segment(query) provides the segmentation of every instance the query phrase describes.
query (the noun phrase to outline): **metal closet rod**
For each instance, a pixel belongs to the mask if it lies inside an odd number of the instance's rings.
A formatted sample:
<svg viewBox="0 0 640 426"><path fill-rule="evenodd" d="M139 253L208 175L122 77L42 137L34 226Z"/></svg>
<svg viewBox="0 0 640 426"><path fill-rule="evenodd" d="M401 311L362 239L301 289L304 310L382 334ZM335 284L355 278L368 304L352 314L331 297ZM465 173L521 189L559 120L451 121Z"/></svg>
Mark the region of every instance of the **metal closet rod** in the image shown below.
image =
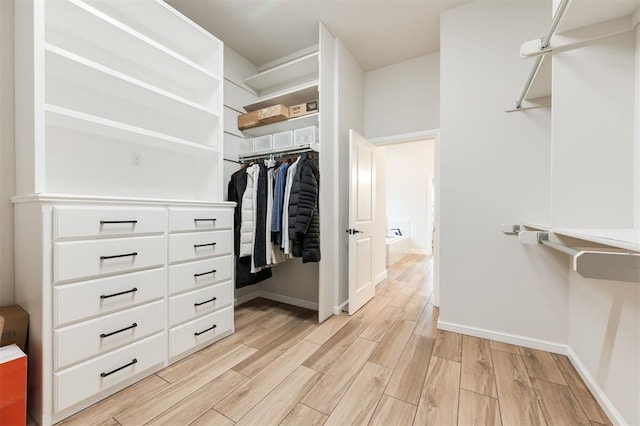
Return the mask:
<svg viewBox="0 0 640 426"><path fill-rule="evenodd" d="M302 147L304 148L285 150L281 151L261 153L250 155L243 155L239 157L240 162L252 160L263 159L267 159L273 157L281 157L294 154L298 154L308 152L312 152L317 153L319 152L310 147Z"/></svg>
<svg viewBox="0 0 640 426"><path fill-rule="evenodd" d="M549 47L550 41L565 13L570 0L561 0L560 4L549 28L546 34L540 41L539 50L543 50ZM522 104L527 96L530 89L543 61L545 54L542 54L536 58L534 64L519 98L515 103L515 108L517 109L521 108Z"/></svg>
<svg viewBox="0 0 640 426"><path fill-rule="evenodd" d="M543 232L538 232L538 241L539 243L555 249L571 256L575 256L582 252L581 251L550 241L549 240L549 233Z"/></svg>

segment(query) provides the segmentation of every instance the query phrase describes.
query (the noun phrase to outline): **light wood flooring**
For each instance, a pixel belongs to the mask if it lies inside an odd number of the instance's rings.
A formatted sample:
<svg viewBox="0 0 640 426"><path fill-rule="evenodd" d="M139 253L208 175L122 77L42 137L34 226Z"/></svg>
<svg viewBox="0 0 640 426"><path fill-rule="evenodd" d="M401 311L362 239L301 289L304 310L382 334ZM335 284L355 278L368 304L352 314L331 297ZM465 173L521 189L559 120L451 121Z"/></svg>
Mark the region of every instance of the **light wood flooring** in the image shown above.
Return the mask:
<svg viewBox="0 0 640 426"><path fill-rule="evenodd" d="M345 314L333 317L319 325L315 312L259 298L235 308L236 333L135 384L62 422L66 425L323 425L381 425L390 426L415 425L597 425L610 423L566 357L435 329L439 310L431 302L432 287L431 258L409 255L389 268L389 277L377 287L376 297L351 318Z"/></svg>

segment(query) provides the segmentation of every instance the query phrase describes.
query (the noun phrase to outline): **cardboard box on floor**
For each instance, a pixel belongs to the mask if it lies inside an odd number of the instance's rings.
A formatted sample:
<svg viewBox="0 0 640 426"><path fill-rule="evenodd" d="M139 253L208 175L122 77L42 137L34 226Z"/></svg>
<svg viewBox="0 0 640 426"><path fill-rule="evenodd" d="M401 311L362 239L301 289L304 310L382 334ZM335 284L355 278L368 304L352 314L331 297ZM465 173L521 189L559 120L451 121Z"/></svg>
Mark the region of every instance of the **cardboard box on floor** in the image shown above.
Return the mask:
<svg viewBox="0 0 640 426"><path fill-rule="evenodd" d="M238 115L238 129L242 130L263 125L285 120L289 119L289 108L280 104L265 108L263 108L246 114Z"/></svg>
<svg viewBox="0 0 640 426"><path fill-rule="evenodd" d="M26 353L26 343L29 320L29 314L17 305L11 305L9 306L0 307L0 336L0 347L6 346L15 343L22 351Z"/></svg>

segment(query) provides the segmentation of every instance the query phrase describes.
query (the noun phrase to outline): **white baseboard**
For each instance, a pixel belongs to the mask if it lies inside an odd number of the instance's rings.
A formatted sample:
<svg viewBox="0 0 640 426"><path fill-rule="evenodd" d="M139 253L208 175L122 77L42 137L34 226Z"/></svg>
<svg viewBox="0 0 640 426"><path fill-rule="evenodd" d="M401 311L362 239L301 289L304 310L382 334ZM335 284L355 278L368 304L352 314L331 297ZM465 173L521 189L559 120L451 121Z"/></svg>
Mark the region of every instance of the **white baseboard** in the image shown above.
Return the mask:
<svg viewBox="0 0 640 426"><path fill-rule="evenodd" d="M568 352L567 356L576 370L597 401L609 418L610 421L615 425L623 425L628 423L619 412L600 387L584 365L579 359L573 350L567 346Z"/></svg>
<svg viewBox="0 0 640 426"><path fill-rule="evenodd" d="M318 311L318 303L308 301L291 297L265 291L261 290L259 292L259 297L296 306Z"/></svg>
<svg viewBox="0 0 640 426"><path fill-rule="evenodd" d="M588 370L582 363L572 349L568 345L532 338L520 336L478 328L470 327L438 320L438 329L497 341L558 354L566 355L593 395L613 424L623 425L628 423L624 419Z"/></svg>
<svg viewBox="0 0 640 426"><path fill-rule="evenodd" d="M247 302L256 298L260 297L260 290L257 290L239 297L234 299L234 306L238 306L239 305Z"/></svg>
<svg viewBox="0 0 640 426"><path fill-rule="evenodd" d="M334 315L340 315L345 308L348 304L348 300L346 301L345 301L338 306L334 307L333 310Z"/></svg>
<svg viewBox="0 0 640 426"><path fill-rule="evenodd" d="M387 278L388 274L387 270L385 268L385 270L378 274L374 279L374 285L377 285Z"/></svg>

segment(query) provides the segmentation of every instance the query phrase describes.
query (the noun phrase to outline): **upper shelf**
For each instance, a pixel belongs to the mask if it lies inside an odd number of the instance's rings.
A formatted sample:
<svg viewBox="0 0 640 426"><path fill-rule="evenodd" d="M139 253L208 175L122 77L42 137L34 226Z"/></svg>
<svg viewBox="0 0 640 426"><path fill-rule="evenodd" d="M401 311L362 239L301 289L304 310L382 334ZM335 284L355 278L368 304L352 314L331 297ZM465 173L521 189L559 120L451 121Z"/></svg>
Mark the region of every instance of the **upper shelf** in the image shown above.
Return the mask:
<svg viewBox="0 0 640 426"><path fill-rule="evenodd" d="M279 88L297 82L318 80L319 70L319 54L317 51L305 55L301 57L261 72L244 80L244 83L259 92L269 91L269 89L277 90Z"/></svg>
<svg viewBox="0 0 640 426"><path fill-rule="evenodd" d="M591 229L555 228L551 230L556 234L613 247L636 252L640 252L640 229Z"/></svg>
<svg viewBox="0 0 640 426"><path fill-rule="evenodd" d="M274 105L281 104L287 106L297 105L309 101L316 100L319 98L318 85L318 81L316 80L311 82L303 84L262 97L255 102L244 106L244 109L248 112L254 111Z"/></svg>
<svg viewBox="0 0 640 426"><path fill-rule="evenodd" d="M592 0L572 0L570 4L567 12L558 26L557 32L560 33L621 17L631 14L640 7L640 2L637 0L622 0L595 2ZM554 0L554 5L559 0Z"/></svg>
<svg viewBox="0 0 640 426"><path fill-rule="evenodd" d="M243 134L248 137L256 137L305 127L314 125L318 126L318 113L312 114L278 122L243 130Z"/></svg>
<svg viewBox="0 0 640 426"><path fill-rule="evenodd" d="M86 3L139 32L157 41L177 53L186 57L200 65L213 71L218 75L222 75L222 63L221 58L223 46L222 42L161 0L141 1L120 1L86 0Z"/></svg>

